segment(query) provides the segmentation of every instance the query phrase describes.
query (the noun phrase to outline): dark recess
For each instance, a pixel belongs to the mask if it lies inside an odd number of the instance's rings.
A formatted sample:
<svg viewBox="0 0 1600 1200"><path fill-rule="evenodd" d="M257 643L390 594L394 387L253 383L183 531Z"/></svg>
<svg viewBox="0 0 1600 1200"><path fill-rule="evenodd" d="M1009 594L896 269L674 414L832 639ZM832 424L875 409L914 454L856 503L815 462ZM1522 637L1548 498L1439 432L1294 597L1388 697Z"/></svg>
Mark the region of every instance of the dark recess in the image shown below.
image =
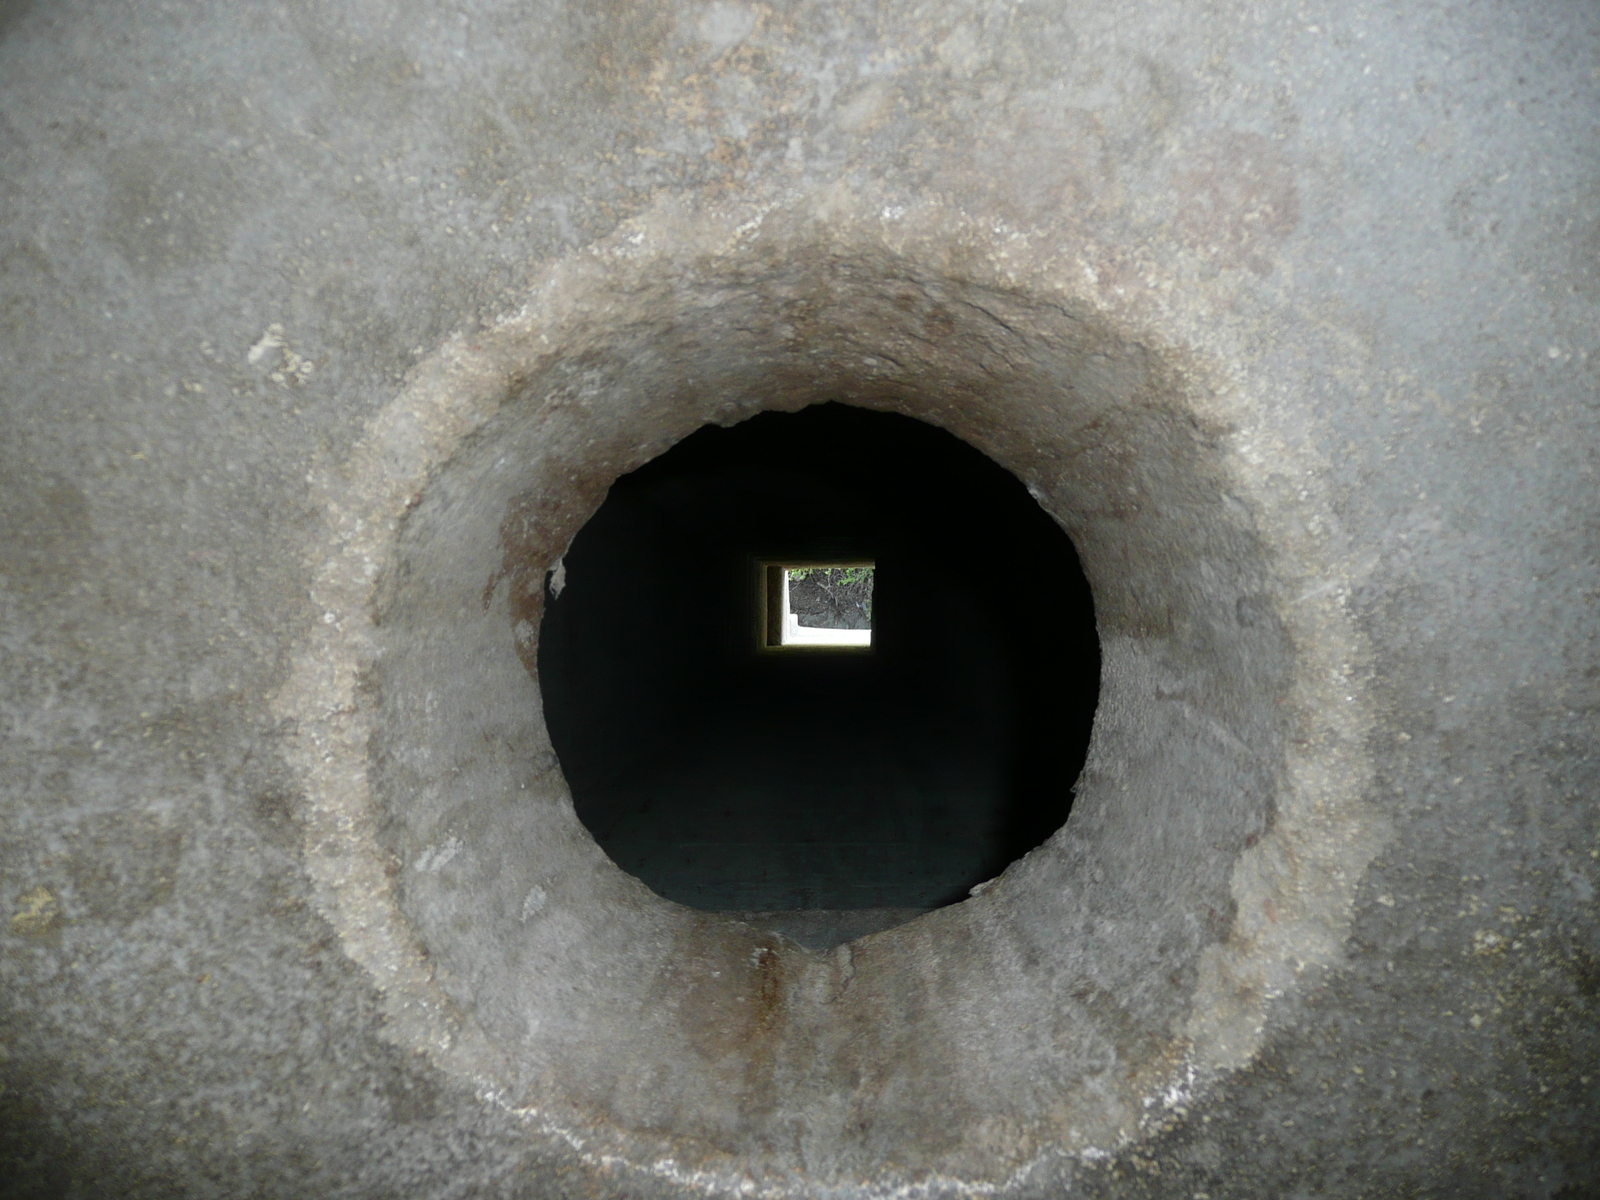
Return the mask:
<svg viewBox="0 0 1600 1200"><path fill-rule="evenodd" d="M1086 750L1098 692L1099 651L1089 590L1070 541L1013 476L956 437L909 418L827 403L795 414L768 413L729 429L707 427L617 483L565 556L565 589L549 601L540 634L539 669L546 719L581 820L616 862L670 900L713 910L929 908L953 902L1048 837L1064 822ZM759 654L755 648L751 561L788 555L875 560L874 649L867 654Z"/></svg>

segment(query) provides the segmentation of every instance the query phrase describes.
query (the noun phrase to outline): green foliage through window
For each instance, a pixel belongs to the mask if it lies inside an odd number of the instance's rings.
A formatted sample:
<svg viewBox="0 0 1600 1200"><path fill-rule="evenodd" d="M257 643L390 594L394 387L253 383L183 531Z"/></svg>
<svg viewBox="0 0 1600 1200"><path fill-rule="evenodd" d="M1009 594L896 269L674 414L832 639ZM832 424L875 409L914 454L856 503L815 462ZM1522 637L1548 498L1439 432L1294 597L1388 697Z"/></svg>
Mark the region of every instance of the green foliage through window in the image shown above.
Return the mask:
<svg viewBox="0 0 1600 1200"><path fill-rule="evenodd" d="M872 565L819 565L787 568L794 611L802 626L813 627L863 629L871 628L874 570Z"/></svg>
<svg viewBox="0 0 1600 1200"><path fill-rule="evenodd" d="M802 581L813 573L825 573L833 577L828 581L838 586L850 586L871 578L874 568L865 566L850 566L848 567L811 567L791 568L789 574L791 581Z"/></svg>

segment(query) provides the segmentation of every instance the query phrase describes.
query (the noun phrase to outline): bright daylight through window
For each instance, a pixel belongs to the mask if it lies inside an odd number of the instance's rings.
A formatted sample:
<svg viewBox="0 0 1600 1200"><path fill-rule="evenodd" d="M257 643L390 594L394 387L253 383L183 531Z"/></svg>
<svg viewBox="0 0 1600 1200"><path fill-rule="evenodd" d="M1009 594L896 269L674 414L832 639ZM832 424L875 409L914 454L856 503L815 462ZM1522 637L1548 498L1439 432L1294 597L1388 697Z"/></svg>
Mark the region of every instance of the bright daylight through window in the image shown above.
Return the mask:
<svg viewBox="0 0 1600 1200"><path fill-rule="evenodd" d="M762 645L768 649L865 649L872 645L872 615L874 564L869 562L764 562L759 576L763 593L759 610L764 613Z"/></svg>

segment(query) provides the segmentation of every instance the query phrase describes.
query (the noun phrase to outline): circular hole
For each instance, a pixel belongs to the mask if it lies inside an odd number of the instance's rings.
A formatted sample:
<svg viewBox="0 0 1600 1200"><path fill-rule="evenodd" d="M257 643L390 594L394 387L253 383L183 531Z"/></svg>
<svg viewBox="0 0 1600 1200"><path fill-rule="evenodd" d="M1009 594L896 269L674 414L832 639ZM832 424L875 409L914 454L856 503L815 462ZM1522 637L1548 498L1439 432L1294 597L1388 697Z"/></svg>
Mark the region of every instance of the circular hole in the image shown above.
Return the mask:
<svg viewBox="0 0 1600 1200"><path fill-rule="evenodd" d="M826 403L795 413L766 413L727 430L709 426L615 483L555 571L539 634L538 673L547 724L579 818L616 864L671 901L735 915L821 949L963 899L1063 825L1089 740L1098 689L1099 654L1089 589L1070 541L1011 474L950 434L906 417ZM803 610L794 623L870 626L870 645L800 642L810 653L772 653L762 634L764 563L872 563L870 622L863 609L865 568L801 569L790 588ZM847 615L824 589L832 580L853 580Z"/></svg>
<svg viewBox="0 0 1600 1200"><path fill-rule="evenodd" d="M695 308L674 289L651 312L593 333L593 340L506 369L504 395L414 493L401 493L392 564L376 583L372 660L363 675L372 727L364 765L399 912L427 954L427 982L482 1035L480 1057L460 1056L514 1102L616 1131L634 1155L733 1154L749 1169L791 1171L793 1137L829 1149L840 1178L895 1162L981 1175L993 1169L996 1129L1019 1150L1114 1137L1181 1068L1184 1036L1211 961L1235 927L1234 863L1269 830L1283 762L1285 696L1291 657L1248 509L1229 498L1218 433L1190 413L1180 377L1143 347L1029 297L952 282L914 286L844 263L828 284L718 281ZM541 637L558 642L544 672L602 670L582 687L624 694L631 655L560 647L560 613L591 575L601 606L633 599L624 580L585 567L584 528L605 529L604 502L699 446L832 419L897 430L877 469L892 474L916 438L974 460L1020 508L977 522L946 501L952 469L898 494L900 517L952 574L1032 522L1062 547L1057 521L1081 552L1104 662L1093 736L1067 822L974 899L829 950L812 949L755 924L665 901L608 857L578 815L608 753L650 772L652 738L608 720L563 721L565 681L541 681ZM796 667L813 675L808 694L897 655L891 616L869 660L759 660L751 671ZM837 558L870 559L885 581L874 608L893 609L892 547L841 544ZM932 688L951 698L1008 659L982 654ZM692 719L690 691L639 704L639 719ZM1042 616L999 631L1023 671ZM1036 775L1063 804L1074 769L1034 761ZM407 416L381 453L405 454L420 420ZM1019 710L1029 690L990 687ZM968 704L974 734L995 714ZM1046 663L1032 690L1052 704ZM1026 840L1050 834L1058 808ZM815 547L774 546L777 560ZM655 748L681 746L668 726ZM1019 604L1050 589L1019 587Z"/></svg>
<svg viewBox="0 0 1600 1200"><path fill-rule="evenodd" d="M458 1058L517 1104L615 1132L632 1159L693 1153L760 1172L801 1170L788 1145L823 1146L839 1179L900 1165L983 1176L994 1169L996 1138L1021 1155L1115 1139L1184 1068L1185 1039L1206 987L1252 1019L1213 966L1236 925L1235 864L1269 833L1284 765L1285 701L1293 659L1249 509L1231 497L1220 433L1192 414L1179 372L1143 347L1045 301L950 280L914 285L845 261L825 283L778 275L711 283L696 304L677 281L648 308L548 354L441 376L445 395L463 378L499 378L505 391L414 492L384 491L404 506L372 607L379 614L361 704L372 722L362 771L392 874L396 910L428 954L424 1004L459 1013L482 1049ZM954 466L883 496L947 581L1031 523L1062 548L1057 521L1081 552L1104 662L1093 736L1065 825L1051 812L1023 840L1050 836L974 899L823 951L754 924L666 901L606 855L578 814L605 770L658 768L698 709L692 671L668 672L633 709L664 732L562 713L576 685L629 706L635 654L562 646L561 613L590 578L600 605L639 601L620 574L585 565L585 526L604 533L603 505L700 446L846 419L886 430L876 469L893 476L917 439L974 462L1016 506L973 520L950 497ZM1028 638L1049 636L1047 609L994 623L1002 654L979 654L928 687L953 705L979 746L1023 734L963 692L961 681L1022 713L1062 676ZM937 668L887 616L869 659L760 659L749 670L810 672L804 697L873 667ZM841 544L836 555L884 572L874 609L894 610L893 545ZM1034 758L1036 791L1064 803L1074 766ZM415 443L424 418L407 415L373 457L384 464ZM1009 665L1034 681L1011 692L992 679ZM750 552L811 559L815 547L779 545ZM1018 586L1010 604L1038 603L1049 588ZM735 641L749 633L738 620L714 623ZM852 482L870 492L871 470L858 464ZM802 530L847 540L859 530Z"/></svg>
<svg viewBox="0 0 1600 1200"><path fill-rule="evenodd" d="M1360 647L1328 585L1344 567L1320 557L1291 445L1228 426L1231 400L1194 381L1225 375L1057 288L973 282L984 256L949 259L966 226L929 250L943 274L869 245L857 252L806 241L694 258L671 225L659 252L623 250L556 269L524 313L451 343L376 420L347 467L312 593L319 610L277 705L310 795L305 852L320 908L379 986L392 1034L591 1162L737 1193L814 1194L833 1186L909 1191L941 1178L999 1191L1062 1154L1100 1155L1256 1052L1273 1007L1310 965L1336 959L1359 873L1382 835L1365 808ZM825 951L661 897L610 859L584 824L586 753L563 728L561 682L540 679L541 630L558 643L561 607L590 573L581 542L614 484L618 498L684 447L744 437L743 429L847 417L977 451L1013 497L1019 482L1040 508L968 527L943 547L935 520L945 478L904 511L958 573L1030 520L1069 531L1090 584L1103 664L1092 738L1066 823L973 899ZM798 668L812 697L863 669L943 662L896 646L894 555L879 545L841 545L815 561L872 562L883 636L864 660L757 660L750 671ZM1013 656L982 656L929 687L983 725L957 681L1037 665L1019 652L1049 612L1000 631ZM1019 752L1008 761L1063 804L1071 763ZM1017 745L1055 696L1002 687ZM586 720L647 768L652 739ZM671 718L694 716L692 677ZM1060 808L1016 845L1048 833ZM898 471L898 440L877 468ZM806 547L772 546L779 565Z"/></svg>

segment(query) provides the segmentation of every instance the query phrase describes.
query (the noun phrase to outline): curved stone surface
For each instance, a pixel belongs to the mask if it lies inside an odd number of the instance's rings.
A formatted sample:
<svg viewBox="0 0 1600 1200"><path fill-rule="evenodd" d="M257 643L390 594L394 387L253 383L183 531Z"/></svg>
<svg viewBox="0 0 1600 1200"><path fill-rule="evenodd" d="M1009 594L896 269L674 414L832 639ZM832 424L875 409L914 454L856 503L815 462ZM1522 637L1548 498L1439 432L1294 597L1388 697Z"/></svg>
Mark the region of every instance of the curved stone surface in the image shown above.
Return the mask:
<svg viewBox="0 0 1600 1200"><path fill-rule="evenodd" d="M351 5L102 10L19 5L0 16L7 440L0 451L7 783L2 823L4 1155L18 1194L670 1196L1582 1194L1596 1183L1595 642L1596 18L1553 8L1541 27L1503 10L1323 12L1242 6L772 8L721 3L590 9L465 4L447 14ZM972 900L829 952L659 899L609 862L577 821L540 717L535 654L545 578L612 481L702 426L833 399L944 426L1009 469L1073 537L1094 590L1106 668L1093 745L1068 825Z"/></svg>

